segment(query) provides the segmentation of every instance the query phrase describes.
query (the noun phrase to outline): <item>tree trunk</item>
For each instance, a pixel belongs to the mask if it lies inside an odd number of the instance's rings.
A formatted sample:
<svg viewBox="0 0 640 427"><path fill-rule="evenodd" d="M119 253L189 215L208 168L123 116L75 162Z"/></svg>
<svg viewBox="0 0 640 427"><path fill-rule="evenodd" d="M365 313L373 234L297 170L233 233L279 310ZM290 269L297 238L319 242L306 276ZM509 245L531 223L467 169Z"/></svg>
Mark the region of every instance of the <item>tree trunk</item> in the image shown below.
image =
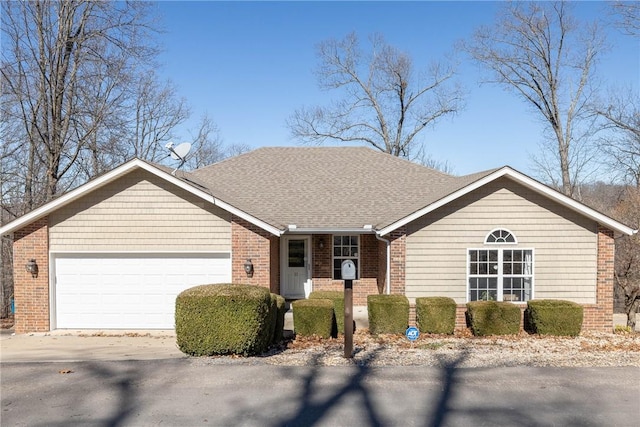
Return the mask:
<svg viewBox="0 0 640 427"><path fill-rule="evenodd" d="M627 322L627 326L631 328L632 331L635 331L638 310L640 306L640 298L636 298L630 305L626 306Z"/></svg>

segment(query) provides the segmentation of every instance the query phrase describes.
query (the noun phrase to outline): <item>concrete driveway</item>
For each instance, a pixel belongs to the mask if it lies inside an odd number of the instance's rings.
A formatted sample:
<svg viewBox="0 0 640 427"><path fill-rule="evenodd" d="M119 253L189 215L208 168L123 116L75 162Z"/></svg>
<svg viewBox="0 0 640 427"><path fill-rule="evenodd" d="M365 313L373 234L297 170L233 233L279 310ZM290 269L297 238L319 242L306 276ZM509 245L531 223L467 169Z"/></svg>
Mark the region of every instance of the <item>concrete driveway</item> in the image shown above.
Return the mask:
<svg viewBox="0 0 640 427"><path fill-rule="evenodd" d="M45 333L24 334L20 335L4 334L0 335L0 363L42 362L96 361L101 360L141 360L182 358L187 357L177 348L175 331L138 331L134 332L120 331L54 331Z"/></svg>

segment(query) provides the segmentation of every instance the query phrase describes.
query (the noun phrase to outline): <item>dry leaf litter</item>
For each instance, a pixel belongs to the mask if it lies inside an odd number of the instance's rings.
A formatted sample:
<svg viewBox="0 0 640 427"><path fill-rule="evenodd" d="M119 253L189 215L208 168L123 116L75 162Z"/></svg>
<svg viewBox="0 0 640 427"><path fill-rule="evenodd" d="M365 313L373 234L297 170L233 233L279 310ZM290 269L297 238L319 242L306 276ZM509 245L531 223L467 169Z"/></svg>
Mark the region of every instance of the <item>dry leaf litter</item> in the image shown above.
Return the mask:
<svg viewBox="0 0 640 427"><path fill-rule="evenodd" d="M325 339L314 337L297 337L284 343L257 357L216 356L205 359L208 364L236 363L241 364L264 364L294 366L427 366L440 367L454 365L461 368L529 366L534 367L640 367L640 333L614 334L586 332L576 337L544 337L522 333L511 336L474 337L467 331L458 331L453 335L422 335L413 343L402 335L370 335L366 328L355 332L353 339L353 358L344 358L344 337Z"/></svg>

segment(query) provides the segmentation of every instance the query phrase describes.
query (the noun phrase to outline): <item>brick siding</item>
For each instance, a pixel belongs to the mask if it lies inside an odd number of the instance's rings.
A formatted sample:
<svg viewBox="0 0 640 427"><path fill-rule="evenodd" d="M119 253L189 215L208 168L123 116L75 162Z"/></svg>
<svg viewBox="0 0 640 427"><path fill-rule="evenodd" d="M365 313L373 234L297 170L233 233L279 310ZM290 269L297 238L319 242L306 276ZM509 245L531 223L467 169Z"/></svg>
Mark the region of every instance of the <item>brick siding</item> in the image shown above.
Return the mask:
<svg viewBox="0 0 640 427"><path fill-rule="evenodd" d="M378 246L378 293L382 294L386 292L387 284L387 243L383 241L376 239Z"/></svg>
<svg viewBox="0 0 640 427"><path fill-rule="evenodd" d="M14 233L13 254L14 273L15 333L41 332L50 330L50 299L49 295L48 216L32 223L20 230ZM35 259L39 270L38 275L35 279L24 267L30 259Z"/></svg>
<svg viewBox="0 0 640 427"><path fill-rule="evenodd" d="M354 305L366 305L367 295L380 293L379 286L379 248L378 241L374 235L360 235L360 266L360 278L353 283L353 301ZM312 290L323 290L344 291L344 281L333 279L333 258L332 254L333 242L333 235L312 235L313 254Z"/></svg>
<svg viewBox="0 0 640 427"><path fill-rule="evenodd" d="M589 330L609 332L613 331L613 313L615 245L613 231L599 225L598 230L597 285L595 305L584 305L584 311L583 330Z"/></svg>
<svg viewBox="0 0 640 427"><path fill-rule="evenodd" d="M390 265L391 275L390 279L391 285L391 294L405 294L405 276L406 254L406 227L401 227L390 233L389 238L391 245L391 267Z"/></svg>
<svg viewBox="0 0 640 427"><path fill-rule="evenodd" d="M234 215L231 222L232 256L232 282L261 286L268 288L271 292L279 293L279 239L266 231ZM249 278L244 269L244 265L247 259L251 260L254 269L253 274Z"/></svg>

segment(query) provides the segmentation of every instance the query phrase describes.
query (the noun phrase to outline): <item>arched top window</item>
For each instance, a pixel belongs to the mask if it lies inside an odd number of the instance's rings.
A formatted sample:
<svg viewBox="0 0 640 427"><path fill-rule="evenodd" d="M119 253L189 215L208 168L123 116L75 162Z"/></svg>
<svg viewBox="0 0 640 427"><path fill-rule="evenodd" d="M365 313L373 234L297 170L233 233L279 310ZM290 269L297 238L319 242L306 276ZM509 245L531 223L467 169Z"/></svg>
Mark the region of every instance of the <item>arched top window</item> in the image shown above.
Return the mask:
<svg viewBox="0 0 640 427"><path fill-rule="evenodd" d="M494 229L486 236L485 241L486 244L517 244L516 236L508 230L504 229Z"/></svg>

